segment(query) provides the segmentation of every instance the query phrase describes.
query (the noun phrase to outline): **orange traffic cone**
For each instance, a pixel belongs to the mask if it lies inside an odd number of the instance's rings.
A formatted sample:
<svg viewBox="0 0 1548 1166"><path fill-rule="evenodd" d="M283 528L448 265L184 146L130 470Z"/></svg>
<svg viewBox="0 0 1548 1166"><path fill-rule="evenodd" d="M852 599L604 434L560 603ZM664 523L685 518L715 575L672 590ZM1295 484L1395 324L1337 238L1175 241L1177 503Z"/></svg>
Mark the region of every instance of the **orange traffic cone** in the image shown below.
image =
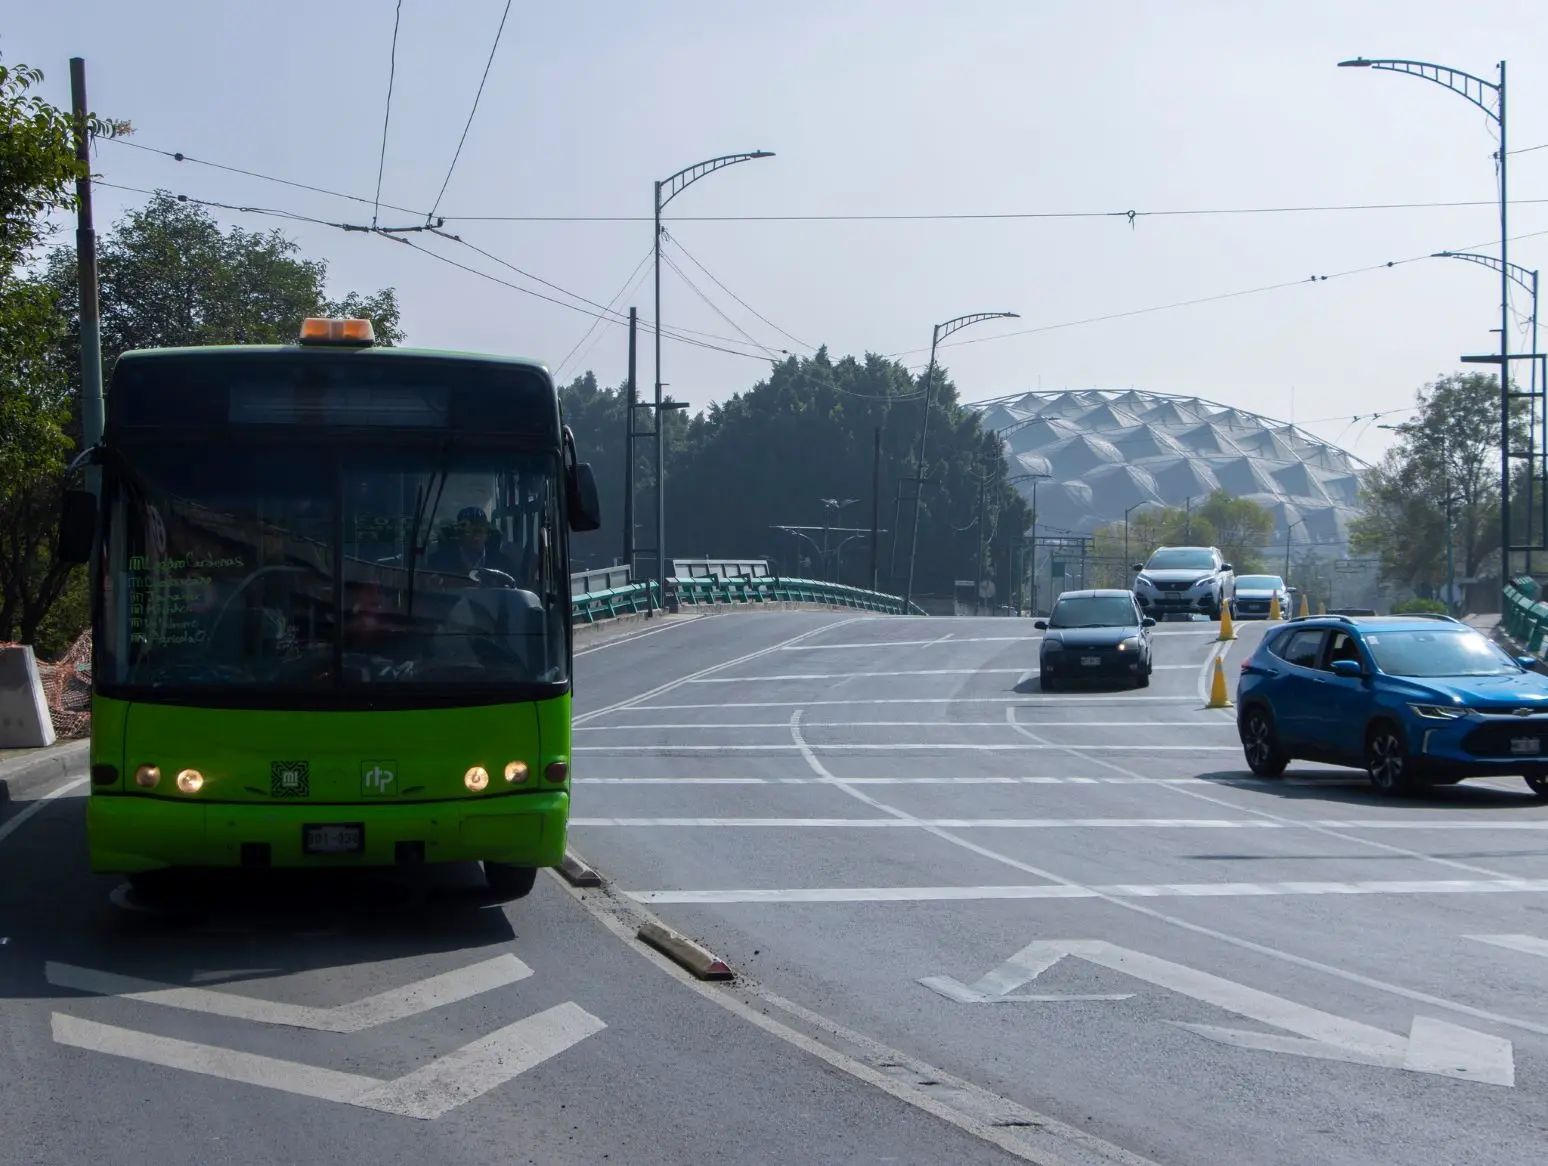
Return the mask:
<svg viewBox="0 0 1548 1166"><path fill-rule="evenodd" d="M1282 613L1278 595L1276 592L1272 597L1268 617L1269 621L1279 621L1282 617Z"/></svg>
<svg viewBox="0 0 1548 1166"><path fill-rule="evenodd" d="M1233 707L1228 695L1222 660L1216 657L1208 704L1206 707L1213 709L1220 709Z"/></svg>
<svg viewBox="0 0 1548 1166"><path fill-rule="evenodd" d="M1236 635L1228 606L1222 605L1218 641L1235 640Z"/></svg>
<svg viewBox="0 0 1548 1166"><path fill-rule="evenodd" d="M1298 616L1305 619L1309 614L1309 604L1306 592L1301 593Z"/></svg>

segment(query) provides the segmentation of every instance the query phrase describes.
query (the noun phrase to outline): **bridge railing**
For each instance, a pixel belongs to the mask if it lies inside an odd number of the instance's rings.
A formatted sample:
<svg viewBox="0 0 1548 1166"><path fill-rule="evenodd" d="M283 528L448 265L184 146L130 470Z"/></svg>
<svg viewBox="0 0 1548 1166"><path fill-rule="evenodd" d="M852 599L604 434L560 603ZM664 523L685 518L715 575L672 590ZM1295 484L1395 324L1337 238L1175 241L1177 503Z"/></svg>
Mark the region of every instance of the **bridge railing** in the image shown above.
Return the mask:
<svg viewBox="0 0 1548 1166"><path fill-rule="evenodd" d="M734 578L669 578L667 597L674 597L679 607L733 606L752 607L774 604L816 605L892 614L904 614L903 600L899 596L816 580L759 576ZM593 624L624 615L640 613L663 604L659 584L654 580L635 582L572 595L572 617L577 624ZM923 615L928 614L917 604L910 604L908 614Z"/></svg>

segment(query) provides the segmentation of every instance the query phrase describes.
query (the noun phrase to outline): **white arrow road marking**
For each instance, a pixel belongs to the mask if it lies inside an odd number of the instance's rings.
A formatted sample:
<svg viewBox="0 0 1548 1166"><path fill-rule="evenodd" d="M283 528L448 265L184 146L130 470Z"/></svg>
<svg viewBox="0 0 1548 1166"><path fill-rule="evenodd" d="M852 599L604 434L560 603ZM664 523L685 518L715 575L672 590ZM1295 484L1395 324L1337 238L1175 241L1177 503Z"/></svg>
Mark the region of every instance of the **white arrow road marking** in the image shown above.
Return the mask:
<svg viewBox="0 0 1548 1166"><path fill-rule="evenodd" d="M949 998L966 1003L1046 999L1010 995L1067 956L1080 958L1262 1023L1298 1034L1290 1037L1192 1023L1170 1022L1209 1039L1240 1047L1428 1073L1508 1087L1514 1087L1513 1047L1511 1041L1426 1017L1416 1017L1406 1038L1184 966L1100 941L1034 941L970 988L948 977L928 977L919 982Z"/></svg>
<svg viewBox="0 0 1548 1166"><path fill-rule="evenodd" d="M1548 958L1548 941L1534 936L1504 934L1506 935L1473 935L1466 938L1500 947L1546 958Z"/></svg>
<svg viewBox="0 0 1548 1166"><path fill-rule="evenodd" d="M606 1027L605 1023L570 1001L504 1027L396 1080L387 1081L244 1052L153 1035L60 1014L52 1013L53 1038L60 1044L243 1083L418 1119L433 1119L497 1087Z"/></svg>
<svg viewBox="0 0 1548 1166"><path fill-rule="evenodd" d="M107 995L254 1022L339 1033L350 1033L399 1020L520 981L532 975L532 968L508 952L485 961L431 977L348 1004L327 1008L282 1003L203 988L171 986L112 973L52 962L45 963L45 976L50 984L100 995Z"/></svg>

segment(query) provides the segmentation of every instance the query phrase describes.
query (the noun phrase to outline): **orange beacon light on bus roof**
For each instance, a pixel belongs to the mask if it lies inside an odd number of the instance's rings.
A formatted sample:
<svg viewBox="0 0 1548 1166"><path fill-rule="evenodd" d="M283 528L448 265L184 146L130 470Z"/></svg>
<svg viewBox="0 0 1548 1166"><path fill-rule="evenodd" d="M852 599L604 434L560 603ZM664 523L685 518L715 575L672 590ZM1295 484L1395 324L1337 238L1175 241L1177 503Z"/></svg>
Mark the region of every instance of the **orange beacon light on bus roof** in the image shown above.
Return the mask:
<svg viewBox="0 0 1548 1166"><path fill-rule="evenodd" d="M340 318L308 317L302 321L299 338L301 344L325 344L355 346L369 346L374 344L374 330L370 320L361 318Z"/></svg>

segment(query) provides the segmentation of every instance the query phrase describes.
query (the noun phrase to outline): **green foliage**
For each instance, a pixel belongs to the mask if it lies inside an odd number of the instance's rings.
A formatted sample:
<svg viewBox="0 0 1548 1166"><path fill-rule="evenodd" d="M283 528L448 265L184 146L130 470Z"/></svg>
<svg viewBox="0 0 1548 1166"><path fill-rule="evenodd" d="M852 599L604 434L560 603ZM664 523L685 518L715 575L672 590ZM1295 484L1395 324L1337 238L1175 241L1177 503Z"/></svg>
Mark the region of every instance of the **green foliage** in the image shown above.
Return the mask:
<svg viewBox="0 0 1548 1166"><path fill-rule="evenodd" d="M870 534L850 535L870 527L875 432L882 434L882 504L879 584L899 592L906 583L913 486L905 483L900 506L898 485L914 473L924 388L902 365L873 354L833 361L825 348L810 358L787 358L758 383L686 421L674 410L667 423L667 550L678 557L726 556L770 558L785 574L818 573L854 585L870 586ZM1007 591L1014 540L1028 527L1028 510L1007 479L999 439L981 429L976 415L958 406L954 388L938 370L930 427L914 586L915 594L948 595L956 578L976 577L982 482L984 577L999 580L999 593ZM566 420L576 434L581 457L595 466L605 517L603 532L575 538L578 564L603 565L622 555L624 392L601 389L588 373L562 391ZM636 472L637 544L649 548L654 540L653 443L641 441ZM777 528L825 525L854 529L829 535L824 558L822 529L807 530L804 538ZM854 501L834 508L823 500Z"/></svg>
<svg viewBox="0 0 1548 1166"><path fill-rule="evenodd" d="M1418 411L1397 445L1363 477L1362 490L1365 513L1351 525L1351 549L1354 553L1380 555L1382 578L1432 597L1445 578L1447 497L1452 499L1453 556L1458 576L1478 576L1484 568L1498 570L1500 393L1498 378L1478 372L1442 377L1417 393ZM1512 443L1525 447L1525 402L1516 399L1512 406L1518 434Z"/></svg>
<svg viewBox="0 0 1548 1166"><path fill-rule="evenodd" d="M1095 556L1099 563L1100 586L1127 586L1133 572L1133 564L1143 563L1157 547L1165 545L1218 546L1237 574L1258 573L1264 569L1263 549L1268 546L1274 527L1273 514L1250 500L1237 498L1219 489L1191 511L1181 507L1146 506L1133 511L1128 524L1127 557L1124 553L1124 522L1109 523L1095 531Z"/></svg>
<svg viewBox="0 0 1548 1166"><path fill-rule="evenodd" d="M1439 600L1415 597L1394 604L1392 608L1392 614L1396 615L1413 614L1446 614L1447 610L1446 604Z"/></svg>
<svg viewBox="0 0 1548 1166"><path fill-rule="evenodd" d="M31 92L43 79L36 68L0 65L0 639L29 638L70 581L70 570L52 561L51 545L57 499L51 487L69 456L69 383L55 356L64 333L56 290L24 269L35 248L55 230L50 216L75 206L74 183L83 171L75 156L72 117ZM88 135L115 135L130 132L127 123L108 122L93 116L86 119Z"/></svg>

